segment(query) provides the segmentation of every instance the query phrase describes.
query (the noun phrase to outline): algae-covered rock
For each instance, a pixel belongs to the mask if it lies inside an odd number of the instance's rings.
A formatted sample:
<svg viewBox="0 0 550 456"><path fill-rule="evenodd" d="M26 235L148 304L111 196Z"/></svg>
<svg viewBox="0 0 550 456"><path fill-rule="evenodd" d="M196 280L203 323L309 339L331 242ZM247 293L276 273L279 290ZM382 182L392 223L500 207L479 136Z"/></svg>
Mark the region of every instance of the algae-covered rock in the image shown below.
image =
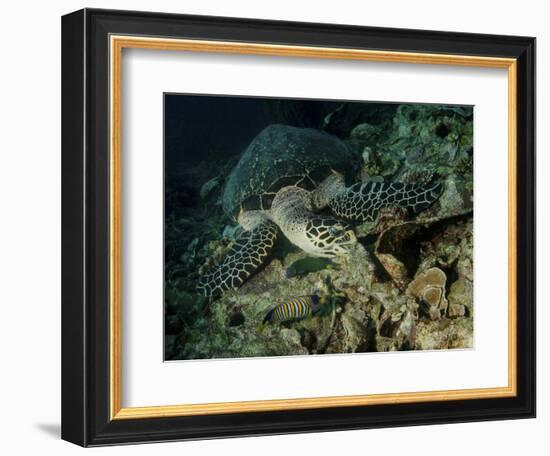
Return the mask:
<svg viewBox="0 0 550 456"><path fill-rule="evenodd" d="M453 319L442 319L433 321L425 320L420 320L417 324L417 349L424 350L450 349L463 348L473 348L473 322L472 318L460 317Z"/></svg>
<svg viewBox="0 0 550 456"><path fill-rule="evenodd" d="M473 110L469 107L454 107L419 104L404 104L398 106L391 122L382 122L375 124L360 123L356 118L354 126L350 131L349 143L359 154L369 147L368 160L363 160L367 175L383 175L389 179L406 181L408 174L415 173L422 174L428 171L444 178L454 175L458 175L472 182L473 147ZM346 110L342 108L339 113Z"/></svg>
<svg viewBox="0 0 550 456"><path fill-rule="evenodd" d="M366 306L362 303L354 303L348 302L341 313L335 327L329 344L325 353L352 353L356 352L369 351L369 336L368 315L366 311Z"/></svg>
<svg viewBox="0 0 550 456"><path fill-rule="evenodd" d="M376 242L375 251L376 256L396 285L403 291L410 280L409 273L406 264L406 253L405 242L417 233L420 227L417 223L403 223L395 226L391 226L383 231Z"/></svg>
<svg viewBox="0 0 550 456"><path fill-rule="evenodd" d="M473 308L473 283L465 277L463 275L451 285L448 297L449 303L449 316L453 317L456 316L464 316L467 312L472 316Z"/></svg>

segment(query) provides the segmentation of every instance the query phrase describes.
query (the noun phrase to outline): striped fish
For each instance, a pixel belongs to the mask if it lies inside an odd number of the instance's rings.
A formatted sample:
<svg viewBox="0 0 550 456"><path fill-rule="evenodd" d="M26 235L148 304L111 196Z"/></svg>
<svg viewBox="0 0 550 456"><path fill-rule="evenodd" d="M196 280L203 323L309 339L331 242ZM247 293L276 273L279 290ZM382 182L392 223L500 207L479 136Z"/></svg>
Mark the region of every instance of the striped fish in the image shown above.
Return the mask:
<svg viewBox="0 0 550 456"><path fill-rule="evenodd" d="M318 313L322 306L322 299L317 295L311 295L307 296L297 297L275 307L268 312L263 321L264 325L269 322L283 322L297 320L307 318Z"/></svg>

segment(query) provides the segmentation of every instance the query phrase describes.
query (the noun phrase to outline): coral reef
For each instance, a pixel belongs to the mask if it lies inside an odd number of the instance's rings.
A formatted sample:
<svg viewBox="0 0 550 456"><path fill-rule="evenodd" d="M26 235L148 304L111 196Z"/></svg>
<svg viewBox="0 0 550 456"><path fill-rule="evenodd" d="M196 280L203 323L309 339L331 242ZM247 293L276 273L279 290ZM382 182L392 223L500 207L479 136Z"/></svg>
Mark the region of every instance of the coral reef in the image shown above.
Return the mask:
<svg viewBox="0 0 550 456"><path fill-rule="evenodd" d="M445 287L447 278L444 272L440 269L434 267L418 274L413 281L410 282L407 288L406 293L415 297L428 306L428 314L432 320L436 320L445 315L448 307L448 302L445 293Z"/></svg>
<svg viewBox="0 0 550 456"><path fill-rule="evenodd" d="M231 168L221 163L199 173L202 178L183 186L181 176L174 176L167 182L165 240L165 359L186 359L368 352L379 351L469 348L473 346L473 119L472 108L414 104L383 106L370 110L366 104L344 103L327 115L322 123L323 130L341 137L361 165L354 177L365 182L386 180L408 182L437 178L445 182L443 194L435 204L412 220L396 208L386 208L375 222L355 227L359 242L350 256L340 258L328 267L329 262L310 262L305 254L282 239L265 268L253 276L237 291L228 291L220 299L208 300L194 293L197 278L228 249L240 230L221 210L223 187ZM269 310L293 297L314 294L332 297L325 311L308 319L271 324L260 330L259 326Z"/></svg>

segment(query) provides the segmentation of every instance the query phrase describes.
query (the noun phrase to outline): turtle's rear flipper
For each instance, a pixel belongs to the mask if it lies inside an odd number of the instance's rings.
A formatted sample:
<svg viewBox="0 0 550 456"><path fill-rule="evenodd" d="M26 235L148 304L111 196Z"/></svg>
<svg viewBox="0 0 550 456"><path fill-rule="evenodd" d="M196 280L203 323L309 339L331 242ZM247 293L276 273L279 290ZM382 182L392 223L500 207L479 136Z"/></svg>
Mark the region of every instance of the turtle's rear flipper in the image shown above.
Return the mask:
<svg viewBox="0 0 550 456"><path fill-rule="evenodd" d="M241 234L235 242L228 253L222 258L221 262L206 272L199 280L197 291L206 296L217 296L229 289L238 289L246 279L256 272L268 257L275 243L278 230L277 225L266 219L252 229Z"/></svg>
<svg viewBox="0 0 550 456"><path fill-rule="evenodd" d="M387 207L396 206L405 210L410 214L416 214L430 207L440 196L444 187L442 182L421 183L381 182L357 183L337 193L329 202L329 206L334 213L343 218L361 223L375 221L380 210Z"/></svg>

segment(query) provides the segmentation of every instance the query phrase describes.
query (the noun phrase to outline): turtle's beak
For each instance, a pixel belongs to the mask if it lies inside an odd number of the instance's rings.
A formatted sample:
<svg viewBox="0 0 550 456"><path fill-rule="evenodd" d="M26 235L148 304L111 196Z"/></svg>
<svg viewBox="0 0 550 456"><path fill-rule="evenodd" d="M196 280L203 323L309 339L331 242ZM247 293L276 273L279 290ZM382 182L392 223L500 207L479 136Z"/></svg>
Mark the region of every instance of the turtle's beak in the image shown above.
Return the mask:
<svg viewBox="0 0 550 456"><path fill-rule="evenodd" d="M335 241L336 245L340 255L347 255L357 243L357 239L355 234L353 230L349 229L340 237Z"/></svg>
<svg viewBox="0 0 550 456"><path fill-rule="evenodd" d="M347 230L340 240L338 242L339 245L344 247L345 246L354 245L357 241L356 235L355 235L354 231L350 229L351 230Z"/></svg>

